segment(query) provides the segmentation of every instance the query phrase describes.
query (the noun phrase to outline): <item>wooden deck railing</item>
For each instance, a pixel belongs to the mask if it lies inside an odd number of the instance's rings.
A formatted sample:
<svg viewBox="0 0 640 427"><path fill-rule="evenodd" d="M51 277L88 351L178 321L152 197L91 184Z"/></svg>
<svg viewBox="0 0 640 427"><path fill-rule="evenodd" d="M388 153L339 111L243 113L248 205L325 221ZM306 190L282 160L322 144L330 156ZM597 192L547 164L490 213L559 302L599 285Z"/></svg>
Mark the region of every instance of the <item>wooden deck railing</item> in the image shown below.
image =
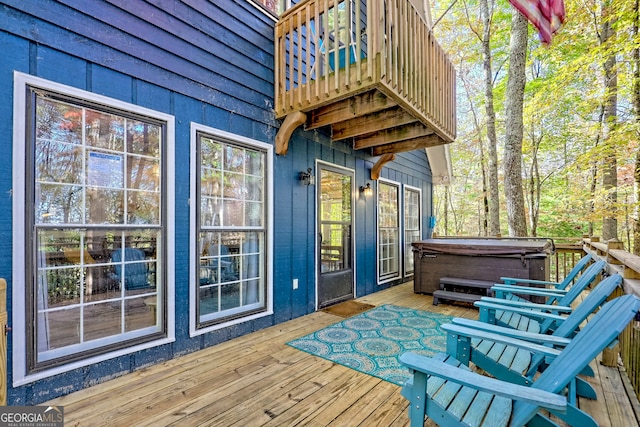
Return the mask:
<svg viewBox="0 0 640 427"><path fill-rule="evenodd" d="M623 277L623 288L619 290L618 295L627 294L633 294L640 297L640 257L632 254L624 250L622 242L615 240L601 242L597 237L584 238L584 250L607 260L609 273L620 273ZM628 377L637 397L640 397L640 318L630 324L620 337L620 355Z"/></svg>
<svg viewBox="0 0 640 427"><path fill-rule="evenodd" d="M552 273L557 272L555 279L560 280L564 277L562 272L568 271L572 266L572 260L577 260L587 252L607 261L607 269L610 274L619 273L623 276L623 286L613 297L628 293L640 296L640 257L625 251L621 242L614 240L601 243L598 237L585 238L578 244L556 244L556 252L552 256L550 265ZM640 322L634 320L625 330L619 339L620 355L627 375L637 397L640 397ZM618 363L614 359L611 363Z"/></svg>
<svg viewBox="0 0 640 427"><path fill-rule="evenodd" d="M299 3L281 16L275 28L275 111L278 119L297 111L307 112L375 88L398 104L406 107L417 117L447 141L454 140L456 131L455 96L455 70L423 19L408 0L389 0L384 2L373 0L307 0Z"/></svg>

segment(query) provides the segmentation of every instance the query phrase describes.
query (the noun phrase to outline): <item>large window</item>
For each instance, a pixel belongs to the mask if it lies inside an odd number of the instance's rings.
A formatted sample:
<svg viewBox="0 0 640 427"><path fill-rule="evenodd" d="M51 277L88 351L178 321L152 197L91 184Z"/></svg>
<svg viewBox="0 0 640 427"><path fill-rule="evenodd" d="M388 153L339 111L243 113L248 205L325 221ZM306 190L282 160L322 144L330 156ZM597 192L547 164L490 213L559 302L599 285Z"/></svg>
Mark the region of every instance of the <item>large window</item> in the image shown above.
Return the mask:
<svg viewBox="0 0 640 427"><path fill-rule="evenodd" d="M400 255L400 210L399 203L400 189L399 184L380 180L378 186L378 281L383 282L395 279L400 277L400 266L401 262Z"/></svg>
<svg viewBox="0 0 640 427"><path fill-rule="evenodd" d="M192 270L197 272L194 282L194 313L196 330L241 320L253 315L263 315L269 310L268 283L267 277L268 207L267 198L270 146L211 129L194 126L196 162L198 166L195 217L197 228L194 249L197 253Z"/></svg>
<svg viewBox="0 0 640 427"><path fill-rule="evenodd" d="M26 329L26 372L30 373L167 336L166 323L166 247L167 199L163 177L166 170L168 118L123 110L121 102L112 107L106 99L88 93L74 94L78 90L58 91L65 88L27 77L32 83L18 84L22 77L17 74L16 93L23 93L24 109L24 140L14 149L28 154L13 166L24 172L24 235L25 283L25 309Z"/></svg>
<svg viewBox="0 0 640 427"><path fill-rule="evenodd" d="M414 271L414 260L411 243L421 240L421 194L419 189L407 186L404 189L404 276L412 275Z"/></svg>

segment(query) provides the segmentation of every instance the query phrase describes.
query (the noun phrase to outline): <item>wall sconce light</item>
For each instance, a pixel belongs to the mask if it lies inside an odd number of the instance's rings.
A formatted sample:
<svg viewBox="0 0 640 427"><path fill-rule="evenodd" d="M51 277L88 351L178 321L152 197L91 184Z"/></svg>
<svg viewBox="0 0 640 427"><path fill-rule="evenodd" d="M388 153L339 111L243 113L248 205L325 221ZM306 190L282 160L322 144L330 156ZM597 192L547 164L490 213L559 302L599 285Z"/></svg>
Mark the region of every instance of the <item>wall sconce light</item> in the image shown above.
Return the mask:
<svg viewBox="0 0 640 427"><path fill-rule="evenodd" d="M373 193L373 191L370 183L367 183L366 186L360 186L359 189L362 194L366 197L368 197L372 195Z"/></svg>
<svg viewBox="0 0 640 427"><path fill-rule="evenodd" d="M308 168L306 172L304 171L300 172L299 177L299 178L303 185L307 185L307 186L316 184L315 183L315 178L313 174L312 173L312 168Z"/></svg>

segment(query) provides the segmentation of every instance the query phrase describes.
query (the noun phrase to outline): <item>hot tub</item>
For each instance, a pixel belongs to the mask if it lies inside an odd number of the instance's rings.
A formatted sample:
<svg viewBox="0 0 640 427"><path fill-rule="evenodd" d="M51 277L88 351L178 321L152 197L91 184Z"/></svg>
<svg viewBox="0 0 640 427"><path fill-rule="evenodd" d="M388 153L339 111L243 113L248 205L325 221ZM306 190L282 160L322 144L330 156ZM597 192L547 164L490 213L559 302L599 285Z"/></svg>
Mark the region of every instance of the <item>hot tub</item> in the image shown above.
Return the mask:
<svg viewBox="0 0 640 427"><path fill-rule="evenodd" d="M539 280L549 280L549 261L548 256L553 250L553 241L546 239L507 239L435 238L412 243L415 264L414 281L414 292L430 294L439 289L439 281L441 277L451 277L499 282L500 277L512 277Z"/></svg>

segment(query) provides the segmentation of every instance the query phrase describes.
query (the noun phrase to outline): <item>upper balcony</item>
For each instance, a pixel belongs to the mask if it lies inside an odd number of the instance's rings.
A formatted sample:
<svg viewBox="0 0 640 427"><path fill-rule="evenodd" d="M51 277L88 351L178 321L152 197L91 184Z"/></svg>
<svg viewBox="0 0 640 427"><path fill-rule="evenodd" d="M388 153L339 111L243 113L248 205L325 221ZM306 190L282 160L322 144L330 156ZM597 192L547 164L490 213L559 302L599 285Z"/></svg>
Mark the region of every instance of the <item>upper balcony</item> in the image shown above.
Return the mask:
<svg viewBox="0 0 640 427"><path fill-rule="evenodd" d="M286 118L276 138L276 153L286 154L291 132L304 123L307 130L331 125L333 140L353 139L353 149L370 149L372 154L392 156L396 153L450 143L456 135L455 70L444 51L436 41L426 21L408 0L341 0L306 0L285 12L275 27L275 109L277 118Z"/></svg>

